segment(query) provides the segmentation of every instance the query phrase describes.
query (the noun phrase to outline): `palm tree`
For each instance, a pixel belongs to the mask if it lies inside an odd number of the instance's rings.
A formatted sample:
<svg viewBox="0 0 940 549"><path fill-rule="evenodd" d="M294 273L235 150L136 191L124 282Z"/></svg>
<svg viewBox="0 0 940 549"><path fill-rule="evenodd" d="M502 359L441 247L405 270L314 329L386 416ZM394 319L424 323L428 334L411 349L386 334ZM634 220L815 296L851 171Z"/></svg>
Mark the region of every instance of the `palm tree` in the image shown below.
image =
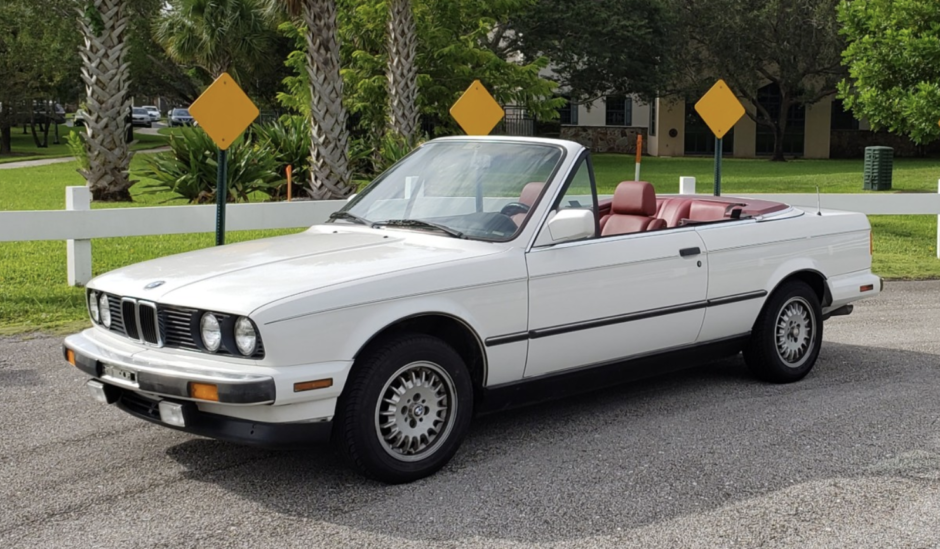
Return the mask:
<svg viewBox="0 0 940 549"><path fill-rule="evenodd" d="M405 139L407 143L413 144L418 122L418 112L416 104L417 92L417 68L415 63L417 40L415 23L410 0L389 0L390 16L388 26L388 55L387 76L390 105L389 113L391 130Z"/></svg>
<svg viewBox="0 0 940 549"><path fill-rule="evenodd" d="M171 59L181 64L195 65L205 70L214 79L224 72L238 73L233 64L238 60L261 61L258 56L265 50L272 33L272 23L265 3L258 0L172 0L170 8L154 25L154 35L157 42L161 44Z"/></svg>
<svg viewBox="0 0 940 549"><path fill-rule="evenodd" d="M89 167L81 172L86 179L94 201L131 201L129 190L133 183L127 175L131 156L126 140L131 104L128 94L129 65L126 61L125 31L129 23L129 11L124 0L88 0L79 20L84 39L80 52L83 61L82 76L86 89L87 116L85 120L87 135L86 143Z"/></svg>
<svg viewBox="0 0 940 549"><path fill-rule="evenodd" d="M334 0L281 0L292 16L301 17L305 28L307 46L306 57L311 96L311 187L307 192L315 199L343 198L352 192L348 152L347 112L343 104L343 82L340 70L340 49L337 34L337 23L336 4Z"/></svg>

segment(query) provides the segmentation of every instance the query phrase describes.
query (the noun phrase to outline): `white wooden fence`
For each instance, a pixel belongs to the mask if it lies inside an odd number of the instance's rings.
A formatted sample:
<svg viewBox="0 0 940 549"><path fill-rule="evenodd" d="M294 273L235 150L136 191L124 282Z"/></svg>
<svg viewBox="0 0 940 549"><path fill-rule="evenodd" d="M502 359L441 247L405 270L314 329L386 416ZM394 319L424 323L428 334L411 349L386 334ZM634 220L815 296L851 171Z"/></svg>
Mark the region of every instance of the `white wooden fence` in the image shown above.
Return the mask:
<svg viewBox="0 0 940 549"><path fill-rule="evenodd" d="M86 187L67 187L66 192L66 209L39 211L0 211L0 242L47 240L66 240L67 246L68 284L81 287L90 280L92 271L91 239L99 238L213 232L215 228L215 205L90 209L90 195ZM305 227L322 222L346 203L342 200L239 204L227 205L226 230L279 229ZM821 208L856 211L871 215L938 215L937 257L940 258L940 193L867 193L863 194L820 194ZM817 194L749 194L741 195L815 209L817 202ZM680 181L680 194L695 194L695 177L682 177Z"/></svg>

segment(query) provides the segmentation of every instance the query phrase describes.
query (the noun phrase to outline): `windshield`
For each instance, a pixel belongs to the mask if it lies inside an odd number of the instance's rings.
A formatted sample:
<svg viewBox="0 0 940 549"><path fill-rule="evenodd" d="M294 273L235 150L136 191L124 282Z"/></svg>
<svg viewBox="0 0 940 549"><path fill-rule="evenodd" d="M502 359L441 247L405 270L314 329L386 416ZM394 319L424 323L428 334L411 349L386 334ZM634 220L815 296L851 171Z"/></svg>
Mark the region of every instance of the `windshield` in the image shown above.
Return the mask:
<svg viewBox="0 0 940 549"><path fill-rule="evenodd" d="M188 110L184 109L174 109L173 114L179 116L189 116L189 114Z"/></svg>
<svg viewBox="0 0 940 549"><path fill-rule="evenodd" d="M147 114L147 112L145 109L141 108L133 108L133 113L136 114Z"/></svg>
<svg viewBox="0 0 940 549"><path fill-rule="evenodd" d="M468 141L441 141L426 144L379 177L334 217L338 221L376 226L391 226L436 232L454 237L494 241L506 241L514 238L529 216L562 157L562 148L548 144Z"/></svg>

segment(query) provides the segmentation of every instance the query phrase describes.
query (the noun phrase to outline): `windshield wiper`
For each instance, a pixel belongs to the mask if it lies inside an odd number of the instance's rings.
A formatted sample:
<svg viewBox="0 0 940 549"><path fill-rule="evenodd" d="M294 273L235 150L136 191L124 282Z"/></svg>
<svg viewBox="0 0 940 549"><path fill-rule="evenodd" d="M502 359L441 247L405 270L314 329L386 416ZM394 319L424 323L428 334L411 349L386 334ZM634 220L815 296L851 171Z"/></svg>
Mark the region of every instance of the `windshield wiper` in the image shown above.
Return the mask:
<svg viewBox="0 0 940 549"><path fill-rule="evenodd" d="M345 211L338 211L330 214L329 219L334 220L338 219L349 220L359 224L363 224L371 228L375 227L373 223L363 218Z"/></svg>
<svg viewBox="0 0 940 549"><path fill-rule="evenodd" d="M454 237L463 239L465 237L463 233L441 224L417 219L393 219L373 223L374 227L386 226L401 227L432 228L443 232Z"/></svg>

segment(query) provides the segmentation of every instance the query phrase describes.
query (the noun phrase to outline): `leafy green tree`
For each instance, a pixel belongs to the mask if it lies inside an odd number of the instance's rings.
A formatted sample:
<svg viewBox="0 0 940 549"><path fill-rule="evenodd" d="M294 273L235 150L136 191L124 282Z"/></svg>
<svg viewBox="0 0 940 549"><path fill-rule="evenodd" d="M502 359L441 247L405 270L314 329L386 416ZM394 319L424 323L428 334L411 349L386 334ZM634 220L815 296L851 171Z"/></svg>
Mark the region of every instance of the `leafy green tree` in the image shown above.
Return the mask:
<svg viewBox="0 0 940 549"><path fill-rule="evenodd" d="M940 138L940 7L940 3L920 0L856 0L840 2L839 17L847 43L843 58L850 76L839 84L839 94L855 116L867 118L875 129L883 128L910 136L915 142L924 143Z"/></svg>
<svg viewBox="0 0 940 549"><path fill-rule="evenodd" d="M489 47L490 36L499 22L507 22L510 16L526 6L532 0L411 0L417 32L416 58L418 89L417 103L420 114L434 125L434 133L441 135L461 131L449 115L449 108L475 79L479 79L502 105L521 105L539 119L553 119L564 101L554 96L557 84L540 76L540 71L548 65L548 59L539 58L527 63L506 59ZM339 7L342 61L346 104L353 117L352 126L356 133L379 144L388 118L387 43L388 6L381 0L340 0ZM287 91L278 97L286 107L302 109L309 96L304 97L306 76L300 55L296 53L288 57L288 63L294 70L295 76L286 80ZM281 27L295 38L299 34L288 27Z"/></svg>
<svg viewBox="0 0 940 549"><path fill-rule="evenodd" d="M673 77L671 49L678 43L669 33L676 24L662 0L536 0L506 21L497 23L487 42L491 50L504 57L518 51L530 60L543 56L551 60L553 77L572 100L588 102L605 95L622 95L634 93L650 99L668 87Z"/></svg>
<svg viewBox="0 0 940 549"><path fill-rule="evenodd" d="M75 3L71 0L4 0L0 5L0 154L10 154L12 127L19 123L30 123L37 146L42 147L47 144L50 124L42 119L55 100L73 99L78 92L80 59L77 54L81 37L74 24ZM38 123L43 134L42 138L35 132Z"/></svg>
<svg viewBox="0 0 940 549"><path fill-rule="evenodd" d="M840 0L669 0L679 22L673 37L678 40L685 36L687 40L677 51L677 88L685 93L688 98L697 98L718 78L724 78L734 91L756 106L756 111L747 111L750 117L773 132L775 145L772 160L783 161L783 137L787 123L787 114L792 106L810 105L836 93L836 85L844 76L840 58L844 43L839 35L836 7ZM772 109L758 101L758 90L767 84L776 87L780 97L780 108Z"/></svg>
<svg viewBox="0 0 940 549"><path fill-rule="evenodd" d="M266 3L259 0L170 0L162 16L155 23L154 36L172 59L181 64L196 66L205 70L212 80L227 71L238 77L238 65L266 62L261 55L267 51L272 37L273 23Z"/></svg>
<svg viewBox="0 0 940 549"><path fill-rule="evenodd" d="M166 4L165 0L136 0L129 5L132 15L127 37L128 47L127 58L129 65L130 93L137 98L161 96L169 99L175 104L188 105L198 97L203 80L194 77L192 68L188 70L171 59L160 44L154 39L153 22L159 18Z"/></svg>

